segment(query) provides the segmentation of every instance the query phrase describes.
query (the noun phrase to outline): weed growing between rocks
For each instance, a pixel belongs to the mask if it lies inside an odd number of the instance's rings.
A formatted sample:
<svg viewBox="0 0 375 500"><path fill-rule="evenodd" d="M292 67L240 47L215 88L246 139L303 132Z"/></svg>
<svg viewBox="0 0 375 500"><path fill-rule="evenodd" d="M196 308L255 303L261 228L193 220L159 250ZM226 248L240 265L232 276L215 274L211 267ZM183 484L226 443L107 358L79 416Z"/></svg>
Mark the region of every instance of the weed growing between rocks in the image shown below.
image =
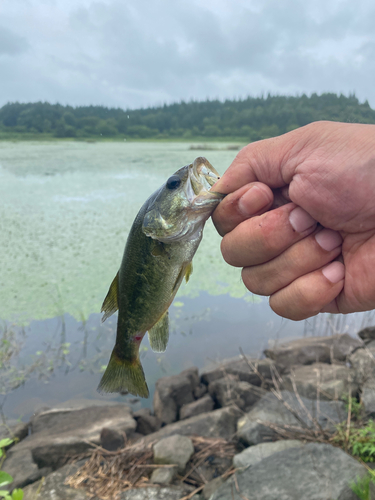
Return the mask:
<svg viewBox="0 0 375 500"><path fill-rule="evenodd" d="M74 488L85 488L88 493L103 500L114 500L122 491L150 486L149 475L155 468L166 468L175 467L171 465L154 465L153 460L153 442L146 444L142 440L117 451L112 452L98 446L95 447L86 463L72 476L67 479L66 484ZM201 466L206 463L211 464L216 459L227 459L230 464L236 452L234 444L224 439L218 438L206 438L198 436L190 436L194 446L194 453L187 465L185 476L177 476L178 482L191 486L193 491L180 500L188 500L196 493L202 490L208 480L204 475L204 470ZM225 470L219 470L224 480L235 471L231 465Z"/></svg>
<svg viewBox="0 0 375 500"><path fill-rule="evenodd" d="M357 480L350 483L350 487L353 492L357 495L360 500L371 500L371 485L375 483L375 474L373 470L369 470L368 474L362 478L357 478Z"/></svg>
<svg viewBox="0 0 375 500"><path fill-rule="evenodd" d="M15 488L11 494L6 490L0 490L0 498L3 498L5 500L23 500L23 489ZM14 439L6 438L0 440L0 466L1 468L6 456L5 453L5 448L13 444L15 441ZM10 485L13 481L13 477L9 474L2 470L0 470L0 488Z"/></svg>

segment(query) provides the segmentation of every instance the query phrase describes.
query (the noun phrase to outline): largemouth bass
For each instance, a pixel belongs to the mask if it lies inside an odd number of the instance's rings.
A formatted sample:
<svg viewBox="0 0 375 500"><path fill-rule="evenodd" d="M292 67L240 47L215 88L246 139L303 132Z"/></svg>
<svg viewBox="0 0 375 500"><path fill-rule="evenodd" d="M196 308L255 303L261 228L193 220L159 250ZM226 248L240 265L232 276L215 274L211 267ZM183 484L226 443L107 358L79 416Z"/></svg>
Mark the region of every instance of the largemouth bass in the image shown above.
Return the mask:
<svg viewBox="0 0 375 500"><path fill-rule="evenodd" d="M219 178L218 173L204 157L198 157L192 164L182 167L169 178L143 205L134 221L129 234L120 268L111 285L102 307L103 321L119 309L116 342L108 365L97 390L105 392L127 392L147 398L149 393L139 356L139 347L144 336L148 331L150 346L156 353L165 351L169 337L168 310L184 277L188 280L192 270L192 259L201 241L204 224L224 195L209 190Z"/></svg>

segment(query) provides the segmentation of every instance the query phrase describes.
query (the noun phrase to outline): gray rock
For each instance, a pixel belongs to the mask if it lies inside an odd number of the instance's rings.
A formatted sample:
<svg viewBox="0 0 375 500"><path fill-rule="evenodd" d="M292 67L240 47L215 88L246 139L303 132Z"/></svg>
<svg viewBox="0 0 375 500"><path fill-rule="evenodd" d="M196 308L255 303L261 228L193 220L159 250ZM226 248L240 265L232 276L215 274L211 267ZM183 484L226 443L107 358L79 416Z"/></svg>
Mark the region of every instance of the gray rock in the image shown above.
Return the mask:
<svg viewBox="0 0 375 500"><path fill-rule="evenodd" d="M11 489L16 488L22 488L38 480L42 477L52 472L52 468L46 467L39 469L33 460L33 458L30 450L16 452L14 448L7 452L7 456L2 468L6 472L12 476L14 480L10 486Z"/></svg>
<svg viewBox="0 0 375 500"><path fill-rule="evenodd" d="M128 406L121 404L110 406L100 406L75 410L51 410L40 414L33 422L33 428L35 432L13 447L14 452L30 450L34 460L39 467L49 466L56 468L62 465L70 457L81 453L90 447L90 443L99 444L101 431L104 427L123 433L128 437L135 433L136 423Z"/></svg>
<svg viewBox="0 0 375 500"><path fill-rule="evenodd" d="M202 496L204 500L209 500L215 491L222 485L224 481L221 477L218 477L214 479L205 484L205 485L202 491Z"/></svg>
<svg viewBox="0 0 375 500"><path fill-rule="evenodd" d="M120 500L179 500L191 492L192 488L185 485L177 485L179 486L159 487L148 487L136 489L129 490L121 493L121 495L117 498Z"/></svg>
<svg viewBox="0 0 375 500"><path fill-rule="evenodd" d="M208 390L206 385L202 383L200 383L194 390L194 397L197 399L201 398L207 393L207 389Z"/></svg>
<svg viewBox="0 0 375 500"><path fill-rule="evenodd" d="M297 448L302 446L305 444L301 441L297 440L280 440L273 442L265 443L261 443L257 445L248 447L240 453L234 456L233 461L233 466L236 468L242 468L252 466L256 464L265 458L269 457L275 453L282 451L289 448Z"/></svg>
<svg viewBox="0 0 375 500"><path fill-rule="evenodd" d="M199 414L212 411L214 407L214 403L210 395L206 395L206 396L191 403L184 405L180 410L180 420L192 417Z"/></svg>
<svg viewBox="0 0 375 500"><path fill-rule="evenodd" d="M334 360L339 361L346 361L347 358L354 350L363 345L359 339L354 338L347 334L341 334L328 337L308 337L291 341L286 343L282 343L274 347L264 351L265 355L283 368L287 369L292 366L301 365L306 365L317 362L330 363Z"/></svg>
<svg viewBox="0 0 375 500"><path fill-rule="evenodd" d="M226 359L218 363L212 365L203 370L201 375L201 379L204 384L208 385L216 380L223 378L229 375L235 375L240 381L244 381L255 385L260 386L262 382L253 367L257 367L256 368L263 378L268 379L272 378L271 373L272 367L275 367L275 363L268 359L259 360L259 359L248 357L246 361L242 356Z"/></svg>
<svg viewBox="0 0 375 500"><path fill-rule="evenodd" d="M291 374L283 377L283 388L292 392L294 391L292 382L293 378L299 395L312 399L330 400L339 399L345 396L347 397L350 391L352 395L355 395L358 389L358 385L355 381L355 371L344 365L319 363L315 363L307 366L299 366L292 370Z"/></svg>
<svg viewBox="0 0 375 500"><path fill-rule="evenodd" d="M160 440L153 446L154 458L154 464L177 464L179 473L183 473L187 464L194 452L194 447L190 438L180 435L173 435Z"/></svg>
<svg viewBox="0 0 375 500"><path fill-rule="evenodd" d="M67 477L74 474L83 464L85 461L81 461L74 464L69 464L46 476L42 484L39 495L37 495L37 492L40 487L40 480L24 488L24 496L23 500L86 500L90 498L83 489L73 489L64 484Z"/></svg>
<svg viewBox="0 0 375 500"><path fill-rule="evenodd" d="M161 422L163 424L168 424L177 420L179 411L182 406L194 401L194 390L199 384L198 368L192 368L182 372L178 375L160 378L156 383L153 403L155 415Z"/></svg>
<svg viewBox="0 0 375 500"><path fill-rule="evenodd" d="M373 327L367 327L363 329L358 332L358 335L366 344L370 342L375 340L375 326L371 326Z"/></svg>
<svg viewBox="0 0 375 500"><path fill-rule="evenodd" d="M210 394L219 407L223 407L232 405L236 405L243 410L247 410L257 402L262 396L266 394L265 390L244 381L238 381L233 375L229 375L224 378L216 380L210 383L208 388Z"/></svg>
<svg viewBox="0 0 375 500"><path fill-rule="evenodd" d="M364 347L366 348L357 349L349 358L350 363L355 372L355 376L356 380L359 385L363 385L367 383L370 383L375 380L375 342L371 342Z"/></svg>
<svg viewBox="0 0 375 500"><path fill-rule="evenodd" d="M160 440L161 438L177 434L188 436L195 435L209 437L221 437L225 439L230 439L235 434L237 421L243 413L235 407L224 408L205 413L177 422L171 424L162 428L157 432L144 437L144 442L148 443Z"/></svg>
<svg viewBox="0 0 375 500"><path fill-rule="evenodd" d="M173 467L168 467L158 468L154 470L152 474L150 479L151 483L164 485L168 485L172 483L177 474L178 469L177 465Z"/></svg>
<svg viewBox="0 0 375 500"><path fill-rule="evenodd" d="M195 470L199 476L208 482L222 475L229 470L232 466L232 462L231 458L227 457L213 456L212 455L200 465L197 466Z"/></svg>
<svg viewBox="0 0 375 500"><path fill-rule="evenodd" d="M29 423L20 422L15 420L7 421L7 425L1 424L0 427L0 439L11 438L9 439L14 439L19 441L23 439L28 436Z"/></svg>
<svg viewBox="0 0 375 500"><path fill-rule="evenodd" d="M149 408L142 408L134 413L133 417L137 421L137 425L136 432L141 434L146 435L150 434L159 430L161 426L161 421L155 416L151 415Z"/></svg>
<svg viewBox="0 0 375 500"><path fill-rule="evenodd" d="M268 393L244 416L238 420L237 429L237 434L240 440L248 445L253 445L268 441L272 441L280 437L276 430L270 427L268 423L282 428L285 426L293 426L296 430L303 429L303 425L272 393ZM336 425L346 418L345 406L344 403L336 401L316 401L301 397L302 402L306 409L301 406L295 395L287 391L281 391L281 395L283 399L299 416L306 427L313 428L313 423L306 412L307 410L313 419L316 419L321 428L328 431L334 431Z"/></svg>
<svg viewBox="0 0 375 500"><path fill-rule="evenodd" d="M240 500L246 498L253 500L326 500L331 499L336 500L358 500L357 496L353 493L349 486L350 482L364 476L367 472L364 466L338 448L325 444L311 443L301 448L288 449L270 456L242 473L236 473L238 488L238 493L232 477L212 495L212 500Z"/></svg>
<svg viewBox="0 0 375 500"><path fill-rule="evenodd" d="M371 383L367 383L362 387L362 391L361 398L363 406L364 411L367 416L373 418L375 417L375 383L373 380Z"/></svg>
<svg viewBox="0 0 375 500"><path fill-rule="evenodd" d="M117 430L104 427L101 431L100 438L100 445L105 449L109 451L115 451L124 447L125 443L125 435L117 431Z"/></svg>

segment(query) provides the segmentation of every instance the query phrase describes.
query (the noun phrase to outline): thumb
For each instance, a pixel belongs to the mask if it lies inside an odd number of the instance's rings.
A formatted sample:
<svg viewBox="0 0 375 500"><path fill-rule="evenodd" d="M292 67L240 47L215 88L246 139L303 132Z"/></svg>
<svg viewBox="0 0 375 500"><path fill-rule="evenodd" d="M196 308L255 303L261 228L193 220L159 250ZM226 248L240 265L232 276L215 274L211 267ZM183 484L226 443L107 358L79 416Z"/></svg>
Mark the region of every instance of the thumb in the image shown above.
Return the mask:
<svg viewBox="0 0 375 500"><path fill-rule="evenodd" d="M312 126L308 125L280 136L255 142L244 147L238 154L230 166L218 182L214 185L214 190L224 194L228 194L235 191L244 185L255 182L262 182L272 189L281 188L287 186L291 181L297 167L309 154L307 150L306 145L311 142Z"/></svg>

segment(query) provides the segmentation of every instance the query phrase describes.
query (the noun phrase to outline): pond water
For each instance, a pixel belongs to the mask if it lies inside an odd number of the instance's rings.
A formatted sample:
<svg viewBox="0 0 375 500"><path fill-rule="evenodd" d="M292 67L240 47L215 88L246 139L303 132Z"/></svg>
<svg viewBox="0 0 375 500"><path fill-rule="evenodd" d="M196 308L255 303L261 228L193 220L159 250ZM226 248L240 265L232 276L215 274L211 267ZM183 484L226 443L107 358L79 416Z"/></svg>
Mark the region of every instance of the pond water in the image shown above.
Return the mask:
<svg viewBox="0 0 375 500"><path fill-rule="evenodd" d="M237 153L222 143L210 144L210 150L189 150L189 143L101 142L96 143L74 142L0 142L0 239L1 259L0 294L0 398L3 415L14 418L28 418L38 407L55 405L70 399L85 398L94 399L127 400L136 408L151 404L155 380L161 376L173 374L193 365L202 367L210 362L239 354L239 346L248 354L259 355L270 340L312 334L329 334L336 331L354 333L374 320L372 313L333 318L325 314L308 321L296 323L281 319L270 310L268 302L247 292L240 278L240 271L225 265L220 253L220 239L210 221L206 224L203 241L194 259L194 272L188 284L182 285L171 308L171 338L166 354L152 353L145 337L142 346L142 360L151 395L148 400L136 401L133 396L99 395L96 389L114 343L116 315L101 325L99 311L109 286L119 267L128 231L136 214L146 198L176 170L200 155L206 156L219 172L223 173Z"/></svg>

